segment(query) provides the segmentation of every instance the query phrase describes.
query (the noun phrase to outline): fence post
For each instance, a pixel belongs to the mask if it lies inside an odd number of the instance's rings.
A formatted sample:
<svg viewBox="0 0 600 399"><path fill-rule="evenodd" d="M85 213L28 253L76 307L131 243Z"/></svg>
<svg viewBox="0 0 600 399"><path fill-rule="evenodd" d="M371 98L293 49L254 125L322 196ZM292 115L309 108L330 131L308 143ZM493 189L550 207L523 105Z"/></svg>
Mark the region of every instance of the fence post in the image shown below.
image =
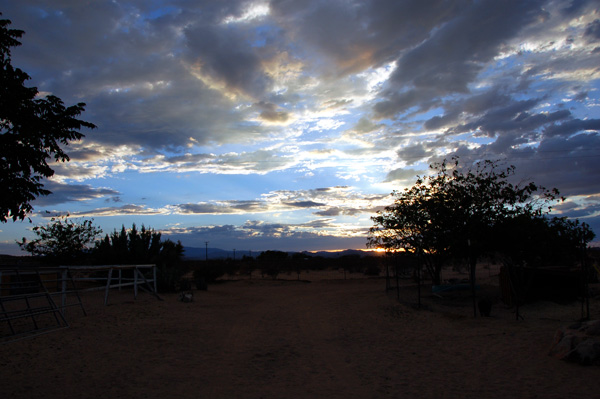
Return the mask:
<svg viewBox="0 0 600 399"><path fill-rule="evenodd" d="M108 272L107 282L105 290L105 307L108 303L108 298L110 286L111 285L113 268L111 267Z"/></svg>
<svg viewBox="0 0 600 399"><path fill-rule="evenodd" d="M63 316L64 317L66 309L67 293L67 268L63 267L62 266L61 279L61 309L60 311Z"/></svg>
<svg viewBox="0 0 600 399"><path fill-rule="evenodd" d="M156 295L157 293L157 267L155 263L152 268L153 270L153 279L154 291Z"/></svg>
<svg viewBox="0 0 600 399"><path fill-rule="evenodd" d="M138 291L138 274L139 270L137 266L134 269L134 299L137 299Z"/></svg>

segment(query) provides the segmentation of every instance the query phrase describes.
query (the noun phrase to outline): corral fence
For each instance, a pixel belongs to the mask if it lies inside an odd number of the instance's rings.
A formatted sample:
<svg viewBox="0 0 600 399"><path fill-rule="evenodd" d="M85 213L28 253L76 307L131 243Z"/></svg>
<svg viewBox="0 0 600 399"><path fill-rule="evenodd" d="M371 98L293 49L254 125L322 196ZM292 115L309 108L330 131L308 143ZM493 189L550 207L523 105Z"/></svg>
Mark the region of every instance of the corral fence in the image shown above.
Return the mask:
<svg viewBox="0 0 600 399"><path fill-rule="evenodd" d="M76 307L86 316L86 312L79 292L104 290L104 304L108 305L110 289L121 289L125 287L133 287L134 298L137 298L140 289L160 299L157 293L157 272L156 265L106 265L102 266L60 266L56 267L36 266L0 266L0 343L8 342L68 327L67 308Z"/></svg>

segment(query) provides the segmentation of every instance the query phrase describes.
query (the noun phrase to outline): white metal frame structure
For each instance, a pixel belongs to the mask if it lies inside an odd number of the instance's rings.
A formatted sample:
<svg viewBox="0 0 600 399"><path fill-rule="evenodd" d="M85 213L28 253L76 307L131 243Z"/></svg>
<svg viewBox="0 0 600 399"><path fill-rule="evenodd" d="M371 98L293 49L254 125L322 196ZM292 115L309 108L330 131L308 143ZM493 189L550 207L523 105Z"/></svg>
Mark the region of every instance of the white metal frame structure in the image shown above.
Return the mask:
<svg viewBox="0 0 600 399"><path fill-rule="evenodd" d="M9 342L26 337L34 336L69 326L66 317L66 308L76 306L80 307L84 315L86 314L79 292L84 291L104 290L104 305L108 304L110 289L132 286L136 299L140 288L161 300L157 293L156 265L106 265L104 266L78 266L38 267L0 266L0 343ZM93 286L81 289L76 288L76 281ZM123 271L131 270L131 277L123 277ZM144 270L150 270L151 277L144 274ZM60 301L53 299L60 296Z"/></svg>

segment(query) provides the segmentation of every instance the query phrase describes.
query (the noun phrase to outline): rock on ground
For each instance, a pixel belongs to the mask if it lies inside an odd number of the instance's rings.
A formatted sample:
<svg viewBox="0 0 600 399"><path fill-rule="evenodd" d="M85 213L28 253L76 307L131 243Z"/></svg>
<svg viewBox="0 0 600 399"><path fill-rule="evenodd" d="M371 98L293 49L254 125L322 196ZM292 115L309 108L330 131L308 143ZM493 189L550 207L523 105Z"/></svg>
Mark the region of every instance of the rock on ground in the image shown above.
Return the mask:
<svg viewBox="0 0 600 399"><path fill-rule="evenodd" d="M600 365L600 320L580 322L567 327L563 327L556 332L553 344L549 354L555 357L563 360L575 362L584 365Z"/></svg>

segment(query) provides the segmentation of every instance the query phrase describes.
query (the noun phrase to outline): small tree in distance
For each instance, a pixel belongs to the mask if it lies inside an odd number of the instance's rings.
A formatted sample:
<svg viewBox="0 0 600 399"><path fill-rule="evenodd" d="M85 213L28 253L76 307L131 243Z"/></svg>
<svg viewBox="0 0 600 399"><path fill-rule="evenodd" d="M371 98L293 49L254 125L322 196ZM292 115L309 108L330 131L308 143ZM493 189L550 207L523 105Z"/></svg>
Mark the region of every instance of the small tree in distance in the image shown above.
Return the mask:
<svg viewBox="0 0 600 399"><path fill-rule="evenodd" d="M276 279L280 272L284 269L288 256L287 252L272 250L268 250L263 252L257 257L257 261L261 264L261 273L269 276L273 279Z"/></svg>
<svg viewBox="0 0 600 399"><path fill-rule="evenodd" d="M156 264L158 268L158 288L162 291L175 291L181 278L186 271L180 261L184 251L183 245L179 241L176 243L170 240L162 240L162 234L151 228L147 228L143 225L139 230L134 223L128 231L123 225L120 231L115 230L110 235L106 234L104 238L97 243L93 252L96 263L111 264Z"/></svg>
<svg viewBox="0 0 600 399"><path fill-rule="evenodd" d="M146 228L143 224L139 231L134 222L131 229L127 230L123 225L120 231L114 230L110 235L106 234L104 238L97 243L94 253L99 262L107 264L132 264L153 263L159 258L164 245L161 241L162 234L151 228Z"/></svg>
<svg viewBox="0 0 600 399"><path fill-rule="evenodd" d="M69 215L61 217L53 217L48 225L34 227L33 231L38 238L28 242L26 238L16 242L21 248L35 256L43 256L55 262L67 264L81 260L83 256L89 252L91 246L102 232L102 230L92 224L93 220L81 220L81 221L69 219Z"/></svg>

